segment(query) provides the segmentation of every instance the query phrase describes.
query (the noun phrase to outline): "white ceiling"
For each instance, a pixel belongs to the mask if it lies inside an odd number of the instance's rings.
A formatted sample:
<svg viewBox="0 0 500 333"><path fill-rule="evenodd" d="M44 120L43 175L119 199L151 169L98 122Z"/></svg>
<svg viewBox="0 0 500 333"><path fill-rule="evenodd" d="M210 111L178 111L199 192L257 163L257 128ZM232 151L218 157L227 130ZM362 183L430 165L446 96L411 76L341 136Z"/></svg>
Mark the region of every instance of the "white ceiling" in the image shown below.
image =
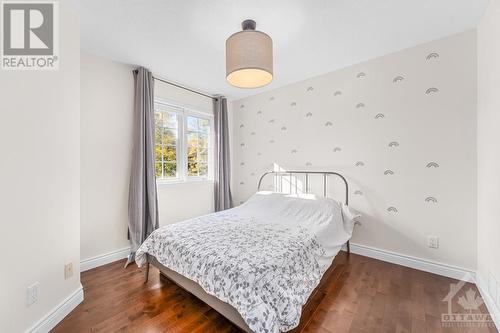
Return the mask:
<svg viewBox="0 0 500 333"><path fill-rule="evenodd" d="M232 99L237 99L325 73L373 58L475 27L490 0L245 0L71 0L81 14L81 47L88 52L121 62L148 67L158 76L210 94L223 94ZM241 21L247 18L257 20L257 29L268 33L274 40L274 80L270 85L259 89L240 89L232 87L225 81L225 41L228 36L239 30Z"/></svg>

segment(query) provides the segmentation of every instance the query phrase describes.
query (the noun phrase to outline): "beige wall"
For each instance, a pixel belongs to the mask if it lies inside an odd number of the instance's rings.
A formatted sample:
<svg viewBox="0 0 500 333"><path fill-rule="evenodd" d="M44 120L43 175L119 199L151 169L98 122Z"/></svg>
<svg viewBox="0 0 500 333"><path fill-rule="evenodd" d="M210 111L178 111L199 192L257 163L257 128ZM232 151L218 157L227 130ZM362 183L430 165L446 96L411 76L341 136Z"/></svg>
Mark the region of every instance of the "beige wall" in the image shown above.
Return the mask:
<svg viewBox="0 0 500 333"><path fill-rule="evenodd" d="M488 292L496 304L496 314L500 314L500 215L500 108L500 0L492 0L477 30L478 70L478 116L477 131L478 153L478 271L478 277L487 287Z"/></svg>
<svg viewBox="0 0 500 333"><path fill-rule="evenodd" d="M158 195L160 211L160 225L172 223L213 212L213 181L201 181L199 182L190 182L175 184L160 184L158 187ZM213 114L212 100L206 97L186 91L156 80L155 85L155 98L161 100L178 104L209 114Z"/></svg>
<svg viewBox="0 0 500 333"><path fill-rule="evenodd" d="M81 259L84 260L121 249L129 247L127 236L128 214L128 196L132 148L133 114L133 86L132 67L81 52L81 175L80 179L81 193Z"/></svg>
<svg viewBox="0 0 500 333"><path fill-rule="evenodd" d="M80 106L79 84L80 80L80 65L79 25L77 15L69 9L67 2L60 2L60 69L56 71L0 71L0 151L2 155L0 162L0 220L2 240L0 246L3 260L0 278L0 332L25 332L54 310L66 299L81 288L79 276L80 240L80 206L79 202L80 148L79 110ZM39 281L38 302L28 307L26 303L27 286ZM75 274L69 280L64 280L64 264L73 262Z"/></svg>
<svg viewBox="0 0 500 333"><path fill-rule="evenodd" d="M259 175L276 164L285 169L333 170L346 174L351 187L349 204L363 214L363 226L357 229L353 238L354 243L474 270L476 265L476 72L475 31L470 31L418 46L255 96L236 101L234 105L234 182L233 191L236 203L243 202L256 191ZM427 235L440 236L440 249L432 249L427 246ZM437 163L440 167L426 166L431 162ZM397 142L398 146L389 147L390 142ZM389 207L395 207L397 212L388 211ZM390 169L394 174L383 174ZM440 56L428 56L434 52ZM434 87L440 91L427 90Z"/></svg>
<svg viewBox="0 0 500 333"><path fill-rule="evenodd" d="M213 114L213 105L211 99L201 95L164 83L156 79L155 84L155 98L168 102L179 103L186 107L189 107L197 111L204 112L208 114Z"/></svg>
<svg viewBox="0 0 500 333"><path fill-rule="evenodd" d="M81 108L81 232L81 257L82 261L112 253L129 247L129 242L126 237L128 218L128 192L132 146L133 118L133 67L82 52L81 63L81 93L82 97ZM162 225L213 212L213 181L208 181L158 185L160 221ZM212 113L212 103L210 99L155 81L155 94L156 98L186 106L207 113Z"/></svg>

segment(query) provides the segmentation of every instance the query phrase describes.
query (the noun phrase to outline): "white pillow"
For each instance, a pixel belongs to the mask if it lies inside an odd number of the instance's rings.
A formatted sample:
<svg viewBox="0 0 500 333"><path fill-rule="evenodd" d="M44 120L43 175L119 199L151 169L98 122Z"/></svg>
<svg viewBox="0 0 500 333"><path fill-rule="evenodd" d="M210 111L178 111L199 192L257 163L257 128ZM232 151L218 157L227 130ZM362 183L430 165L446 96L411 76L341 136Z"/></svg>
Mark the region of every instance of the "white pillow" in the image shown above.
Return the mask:
<svg viewBox="0 0 500 333"><path fill-rule="evenodd" d="M360 215L355 213L347 206L331 198L320 197L313 194L291 195L266 191L256 192L246 203L236 208L239 213L248 216L252 216L265 223L277 223L287 225L302 226L307 228L316 235L321 244L327 249L335 249L346 242L351 237L354 225Z"/></svg>
<svg viewBox="0 0 500 333"><path fill-rule="evenodd" d="M253 195L246 203L241 206L241 210L246 212L252 215L266 220L266 223L275 223L313 227L329 221L336 212L341 214L341 204L333 199L321 197L311 194L290 195L281 193L265 191L261 191Z"/></svg>

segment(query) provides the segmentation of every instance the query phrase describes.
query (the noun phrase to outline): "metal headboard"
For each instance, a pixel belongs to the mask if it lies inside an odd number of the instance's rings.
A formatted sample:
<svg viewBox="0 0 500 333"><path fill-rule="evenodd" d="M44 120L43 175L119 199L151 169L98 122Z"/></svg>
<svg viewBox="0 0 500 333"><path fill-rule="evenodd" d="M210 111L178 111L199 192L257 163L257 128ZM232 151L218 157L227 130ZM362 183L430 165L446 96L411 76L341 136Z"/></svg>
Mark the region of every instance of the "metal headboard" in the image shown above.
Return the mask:
<svg viewBox="0 0 500 333"><path fill-rule="evenodd" d="M260 177L258 185L258 190L260 190L261 185L264 178L268 175L274 175L274 177L281 177L281 181L283 176L289 176L290 180L294 175L305 175L305 193L308 193L309 185L309 175L316 174L323 175L323 194L326 198L328 186L328 176L331 175L341 178L345 186L345 204L348 205L348 199L349 192L348 185L347 181L344 176L336 172L324 171L267 171ZM292 184L291 180L289 186L290 190L289 193L292 194ZM297 191L297 181L295 184L296 193Z"/></svg>

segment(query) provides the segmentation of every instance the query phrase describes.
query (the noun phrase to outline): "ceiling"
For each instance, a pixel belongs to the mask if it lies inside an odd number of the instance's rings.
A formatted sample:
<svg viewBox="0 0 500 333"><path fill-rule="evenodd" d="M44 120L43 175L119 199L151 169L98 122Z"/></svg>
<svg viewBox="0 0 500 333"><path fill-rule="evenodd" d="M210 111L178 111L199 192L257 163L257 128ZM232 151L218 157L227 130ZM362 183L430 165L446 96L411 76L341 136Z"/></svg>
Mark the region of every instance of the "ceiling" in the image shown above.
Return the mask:
<svg viewBox="0 0 500 333"><path fill-rule="evenodd" d="M155 75L210 94L223 94L232 99L238 99L348 66L363 61L469 29L474 28L485 10L489 0L245 0L69 0L74 3L81 16L81 47L87 52L125 63L149 67ZM267 86L259 89L240 89L232 87L225 81L225 39L240 28L241 21L247 18L257 20L257 29L266 32L274 39L274 81Z"/></svg>

